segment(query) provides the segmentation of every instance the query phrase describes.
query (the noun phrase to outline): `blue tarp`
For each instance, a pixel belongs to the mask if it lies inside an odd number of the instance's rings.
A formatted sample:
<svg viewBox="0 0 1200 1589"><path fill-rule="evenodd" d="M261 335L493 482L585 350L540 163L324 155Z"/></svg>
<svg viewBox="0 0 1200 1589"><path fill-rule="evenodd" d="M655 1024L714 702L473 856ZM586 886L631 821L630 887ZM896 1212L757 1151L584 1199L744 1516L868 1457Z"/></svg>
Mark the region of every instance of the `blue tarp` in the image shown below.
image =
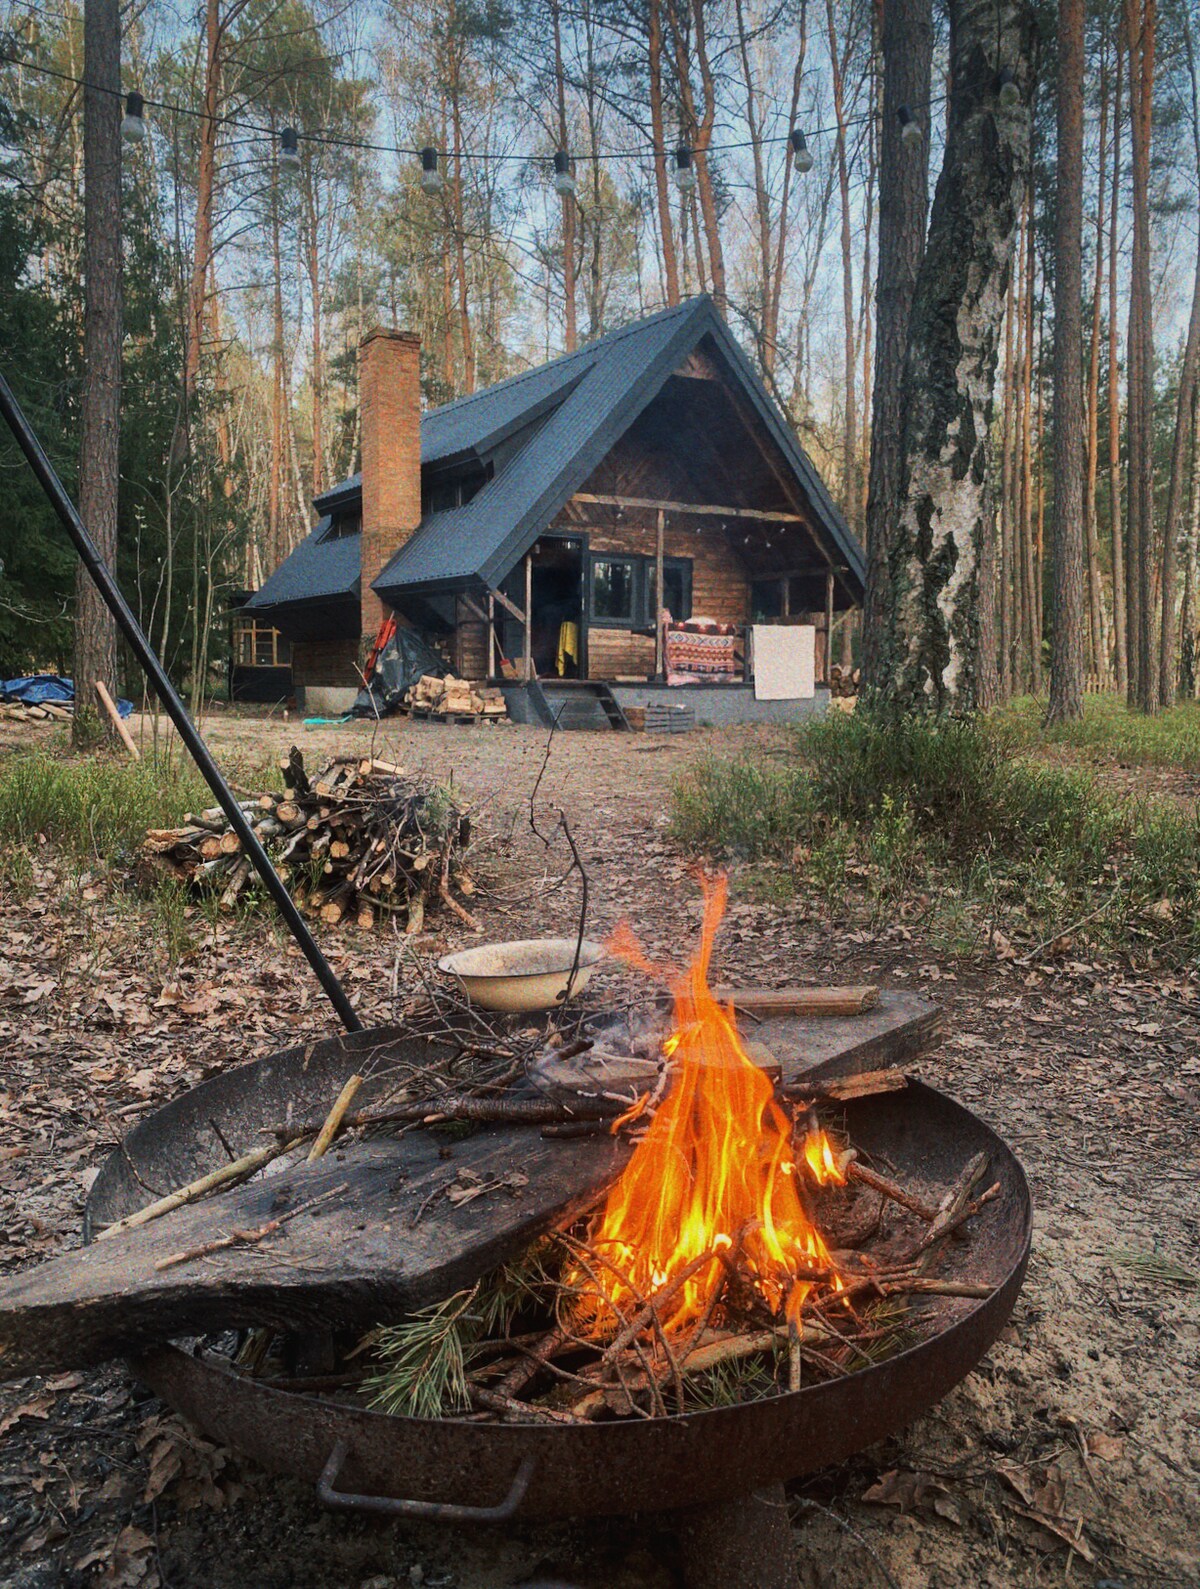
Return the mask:
<svg viewBox="0 0 1200 1589"><path fill-rule="evenodd" d="M0 681L0 701L15 702L30 706L52 703L73 706L75 696L73 680L62 676L45 674ZM133 703L121 697L117 703L119 713L122 718L128 717L133 711Z"/></svg>

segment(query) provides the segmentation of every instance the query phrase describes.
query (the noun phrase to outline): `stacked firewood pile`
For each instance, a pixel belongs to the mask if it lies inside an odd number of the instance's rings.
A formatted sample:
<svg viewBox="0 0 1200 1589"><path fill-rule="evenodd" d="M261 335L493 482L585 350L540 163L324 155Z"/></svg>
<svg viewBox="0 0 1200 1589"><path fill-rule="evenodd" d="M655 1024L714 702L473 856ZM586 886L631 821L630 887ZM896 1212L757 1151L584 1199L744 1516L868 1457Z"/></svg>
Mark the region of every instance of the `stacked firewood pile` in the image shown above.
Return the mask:
<svg viewBox="0 0 1200 1589"><path fill-rule="evenodd" d="M498 688L457 678L451 674L444 678L424 674L406 696L406 702L414 716L502 719L508 716L503 694Z"/></svg>
<svg viewBox="0 0 1200 1589"><path fill-rule="evenodd" d="M296 747L282 763L284 791L248 797L241 807L302 909L332 926L349 920L366 929L390 915L403 914L408 932L420 931L428 904L439 901L469 925L475 922L455 894L470 895L475 888L462 863L470 838L470 820L441 786L416 781L388 762L356 757L333 757L310 779ZM148 831L143 847L144 860L154 870L219 896L221 908L232 909L253 878L251 863L219 806L187 816L181 828Z"/></svg>
<svg viewBox="0 0 1200 1589"><path fill-rule="evenodd" d="M833 664L830 669L830 678L829 682L830 692L833 697L856 697L859 692L861 673L860 668L852 668L839 664Z"/></svg>
<svg viewBox="0 0 1200 1589"><path fill-rule="evenodd" d="M15 701L0 703L0 720L24 723L50 721L60 721L71 722L74 712L67 706L54 702L31 705Z"/></svg>

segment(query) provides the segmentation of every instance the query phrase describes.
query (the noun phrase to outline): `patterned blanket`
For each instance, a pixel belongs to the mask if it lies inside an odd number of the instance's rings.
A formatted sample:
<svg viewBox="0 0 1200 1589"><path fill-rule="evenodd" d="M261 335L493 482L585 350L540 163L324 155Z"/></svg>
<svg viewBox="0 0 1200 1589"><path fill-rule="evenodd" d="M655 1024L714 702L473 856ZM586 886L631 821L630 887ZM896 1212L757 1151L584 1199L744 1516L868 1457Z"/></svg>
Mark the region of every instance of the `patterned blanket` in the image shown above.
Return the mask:
<svg viewBox="0 0 1200 1589"><path fill-rule="evenodd" d="M664 664L667 684L682 684L708 682L738 682L741 678L741 667L737 654L737 629L734 625L712 623L694 619L680 623L667 623L664 628Z"/></svg>

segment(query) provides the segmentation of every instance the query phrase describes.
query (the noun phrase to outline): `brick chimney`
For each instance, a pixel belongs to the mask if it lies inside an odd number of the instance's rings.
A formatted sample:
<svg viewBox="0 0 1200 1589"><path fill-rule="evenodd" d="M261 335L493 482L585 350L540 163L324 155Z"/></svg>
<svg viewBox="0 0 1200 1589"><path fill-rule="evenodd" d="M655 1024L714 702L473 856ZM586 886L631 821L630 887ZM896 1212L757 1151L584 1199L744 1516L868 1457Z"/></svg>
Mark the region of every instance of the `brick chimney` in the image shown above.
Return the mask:
<svg viewBox="0 0 1200 1589"><path fill-rule="evenodd" d="M359 348L359 386L362 462L361 609L363 643L369 647L378 631L385 607L372 589L372 581L417 528L421 515L419 338L415 333L379 327L366 335Z"/></svg>

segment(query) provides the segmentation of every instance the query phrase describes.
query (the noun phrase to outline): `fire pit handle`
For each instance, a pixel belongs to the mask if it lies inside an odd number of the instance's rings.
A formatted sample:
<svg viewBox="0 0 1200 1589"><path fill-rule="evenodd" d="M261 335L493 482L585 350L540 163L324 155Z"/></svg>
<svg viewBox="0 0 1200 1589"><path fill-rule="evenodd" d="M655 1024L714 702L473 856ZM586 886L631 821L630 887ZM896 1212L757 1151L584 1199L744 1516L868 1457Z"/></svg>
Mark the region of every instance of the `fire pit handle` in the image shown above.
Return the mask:
<svg viewBox="0 0 1200 1589"><path fill-rule="evenodd" d="M331 1508L370 1512L404 1518L450 1522L503 1522L512 1517L527 1493L535 1465L535 1457L530 1455L523 1458L505 1498L495 1506L473 1506L375 1496L336 1490L335 1485L348 1454L349 1442L343 1438L336 1443L317 1483L317 1496L321 1503Z"/></svg>

